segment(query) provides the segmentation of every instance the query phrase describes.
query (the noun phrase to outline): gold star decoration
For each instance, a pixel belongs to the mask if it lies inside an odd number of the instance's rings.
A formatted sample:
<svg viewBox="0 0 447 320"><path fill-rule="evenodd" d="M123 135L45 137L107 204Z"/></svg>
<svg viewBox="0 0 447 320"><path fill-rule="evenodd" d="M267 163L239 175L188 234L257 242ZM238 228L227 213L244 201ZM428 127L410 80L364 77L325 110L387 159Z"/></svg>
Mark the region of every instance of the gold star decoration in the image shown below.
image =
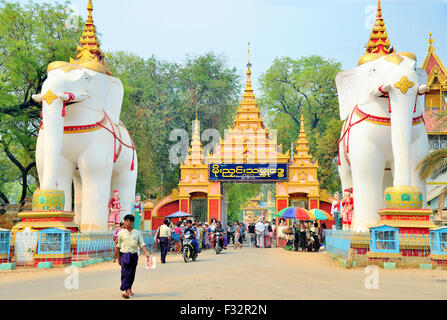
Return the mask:
<svg viewBox="0 0 447 320"><path fill-rule="evenodd" d="M405 94L407 93L408 89L413 87L414 85L414 83L408 80L406 76L403 76L400 81L394 84L395 87L401 90L402 93Z"/></svg>
<svg viewBox="0 0 447 320"><path fill-rule="evenodd" d="M59 97L55 95L54 95L51 90L48 90L46 94L44 95L42 99L49 105L51 105L53 101L57 99Z"/></svg>

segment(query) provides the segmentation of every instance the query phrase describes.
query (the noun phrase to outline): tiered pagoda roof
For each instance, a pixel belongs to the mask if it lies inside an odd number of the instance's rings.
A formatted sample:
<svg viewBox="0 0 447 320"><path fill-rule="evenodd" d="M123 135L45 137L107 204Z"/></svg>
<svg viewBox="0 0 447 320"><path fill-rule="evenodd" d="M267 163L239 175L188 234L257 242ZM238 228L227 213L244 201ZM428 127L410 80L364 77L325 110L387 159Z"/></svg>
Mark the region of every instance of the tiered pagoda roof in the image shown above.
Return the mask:
<svg viewBox="0 0 447 320"><path fill-rule="evenodd" d="M204 163L203 150L201 141L200 136L200 123L197 116L196 116L194 123L193 133L191 142L191 146L189 150L189 153L187 157L184 162L185 165L201 165Z"/></svg>
<svg viewBox="0 0 447 320"><path fill-rule="evenodd" d="M367 45L367 53L382 54L386 55L390 53L390 40L388 39L388 35L385 27L385 23L382 17L382 13L381 4L380 0L378 0L378 7L377 12L376 19L373 26L369 41Z"/></svg>
<svg viewBox="0 0 447 320"><path fill-rule="evenodd" d="M440 119L439 114L440 110L447 111L447 104L444 97L444 93L447 92L447 70L440 59L435 52L435 48L433 45L434 41L430 32L428 53L421 67L426 71L428 76L427 85L426 102L425 121L427 130L429 134L447 134L447 124L444 119Z"/></svg>
<svg viewBox="0 0 447 320"><path fill-rule="evenodd" d="M359 59L358 66L363 64L377 59L385 55L389 55L391 51L391 46L390 41L388 38L388 34L386 29L384 20L382 16L382 11L381 4L380 0L378 0L378 7L375 21L373 25L369 40L366 46L366 53Z"/></svg>
<svg viewBox="0 0 447 320"><path fill-rule="evenodd" d="M224 140L221 139L220 144L216 147L213 155L208 154L207 158L209 163L255 163L260 164L273 162L282 163L287 163L289 158L289 153L285 154L281 153L282 146L277 146L276 142L270 136L268 128L266 128L259 110L252 86L251 77L251 65L249 62L247 72L246 87L232 128L226 131Z"/></svg>

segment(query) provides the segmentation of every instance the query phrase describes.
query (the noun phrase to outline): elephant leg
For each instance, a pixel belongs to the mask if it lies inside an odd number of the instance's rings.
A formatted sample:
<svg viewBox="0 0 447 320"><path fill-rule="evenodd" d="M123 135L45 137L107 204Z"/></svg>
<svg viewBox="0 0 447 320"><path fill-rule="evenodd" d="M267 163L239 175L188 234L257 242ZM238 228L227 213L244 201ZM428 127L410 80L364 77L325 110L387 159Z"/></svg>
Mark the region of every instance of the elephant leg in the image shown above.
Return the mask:
<svg viewBox="0 0 447 320"><path fill-rule="evenodd" d="M75 174L73 177L74 191L75 195L74 196L74 211L75 215L74 220L76 224L80 226L82 223L81 219L82 205L82 182L80 176L79 176Z"/></svg>
<svg viewBox="0 0 447 320"><path fill-rule="evenodd" d="M57 182L59 190L63 190L65 195L65 206L64 211L71 212L72 210L72 181L75 168L75 164L74 164L63 157L60 157L60 162L58 172L58 177Z"/></svg>
<svg viewBox="0 0 447 320"><path fill-rule="evenodd" d="M39 185L43 184L42 183L43 174L44 166L44 154L43 150L44 142L44 138L42 132L41 132L38 137L36 144L36 165L39 181Z"/></svg>
<svg viewBox="0 0 447 320"><path fill-rule="evenodd" d="M339 174L341 181L343 190L351 188L353 188L353 182L351 168L347 162L345 160L343 163L343 160L341 164L338 168Z"/></svg>
<svg viewBox="0 0 447 320"><path fill-rule="evenodd" d="M384 174L383 187L383 191L384 193L385 189L393 186L393 180L394 182L393 175L393 163L388 163L387 162L386 167Z"/></svg>
<svg viewBox="0 0 447 320"><path fill-rule="evenodd" d="M85 232L92 231L104 231L108 230L108 202L110 198L110 192L111 178L113 166L113 155L104 152L104 148L95 144L80 157L78 162L79 166L82 184L82 202L81 225L81 231Z"/></svg>
<svg viewBox="0 0 447 320"><path fill-rule="evenodd" d="M352 174L354 186L353 195L354 193L354 209L352 225L352 231L357 232L365 232L379 221L378 210L382 208L384 204L383 183L385 164L386 161L382 153L371 143L363 142L363 148L352 154L351 159Z"/></svg>

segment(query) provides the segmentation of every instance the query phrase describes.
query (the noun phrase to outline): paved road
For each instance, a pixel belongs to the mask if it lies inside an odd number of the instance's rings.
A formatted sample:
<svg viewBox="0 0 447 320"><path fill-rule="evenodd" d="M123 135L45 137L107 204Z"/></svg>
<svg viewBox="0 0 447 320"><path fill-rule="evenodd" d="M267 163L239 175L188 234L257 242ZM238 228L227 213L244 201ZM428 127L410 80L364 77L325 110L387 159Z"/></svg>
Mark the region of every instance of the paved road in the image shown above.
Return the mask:
<svg viewBox="0 0 447 320"><path fill-rule="evenodd" d="M231 248L218 256L212 251L203 252L199 257L198 261L186 264L182 261L180 256L168 256L168 264L157 264L156 270L144 270L144 261L140 261L133 290L137 295L132 299L183 299L216 300L277 299L447 299L447 271L435 270L379 270L379 290L365 290L365 280L368 276L362 267L348 270L340 266L325 254L288 252L281 249L259 249L245 248L236 251ZM122 299L119 289L120 281L120 266L111 262L79 269L79 290L67 290L64 285L68 276L63 268L48 271L36 270L19 270L0 273L0 299Z"/></svg>

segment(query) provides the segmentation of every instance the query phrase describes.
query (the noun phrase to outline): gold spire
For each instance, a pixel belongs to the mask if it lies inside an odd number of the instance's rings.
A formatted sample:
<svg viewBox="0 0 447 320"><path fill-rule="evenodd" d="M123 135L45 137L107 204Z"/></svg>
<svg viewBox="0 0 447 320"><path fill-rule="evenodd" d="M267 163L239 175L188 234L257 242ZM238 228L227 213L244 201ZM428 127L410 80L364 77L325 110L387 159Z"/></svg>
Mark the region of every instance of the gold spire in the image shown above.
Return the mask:
<svg viewBox="0 0 447 320"><path fill-rule="evenodd" d="M308 153L310 149L309 146L305 129L304 115L302 113L301 118L300 131L298 139L296 143L296 150L295 148L296 154L294 158L295 159L312 159L312 156Z"/></svg>
<svg viewBox="0 0 447 320"><path fill-rule="evenodd" d="M304 120L304 116L302 113L301 117L300 132L300 133L304 133L305 135Z"/></svg>
<svg viewBox="0 0 447 320"><path fill-rule="evenodd" d="M202 164L204 159L203 156L203 151L200 136L200 123L198 119L198 110L196 107L196 118L193 125L193 131L190 150L189 154L185 160L185 164Z"/></svg>
<svg viewBox="0 0 447 320"><path fill-rule="evenodd" d="M251 70L252 65L250 61L250 42L249 44L248 51L249 55L247 67L246 78L246 87L244 91L241 103L237 115L235 119L235 123L233 129L239 129L244 130L249 129L256 131L259 129L265 129L265 127L259 110L257 106L257 102L255 96L252 85L251 76L252 75ZM264 134L268 135L267 130Z"/></svg>
<svg viewBox="0 0 447 320"><path fill-rule="evenodd" d="M380 0L378 0L378 6L376 18L371 33L366 49L366 54L360 58L358 65L375 60L385 55L390 54L390 46L391 46L386 29L384 20L382 16L382 11L381 4Z"/></svg>
<svg viewBox="0 0 447 320"><path fill-rule="evenodd" d="M372 53L385 55L389 54L390 43L387 32L385 27L385 23L382 17L382 12L380 0L378 0L378 6L376 19L373 26L369 42L367 46L367 53Z"/></svg>
<svg viewBox="0 0 447 320"><path fill-rule="evenodd" d="M434 41L433 37L432 39L432 34L430 31L429 36L429 42L428 40L429 44L428 53L431 53L435 51L435 49L433 45Z"/></svg>
<svg viewBox="0 0 447 320"><path fill-rule="evenodd" d="M251 66L250 59L250 42L248 42L248 63L247 65L249 69L250 69L252 65Z"/></svg>
<svg viewBox="0 0 447 320"><path fill-rule="evenodd" d="M78 62L91 61L103 63L103 54L100 48L100 44L97 37L92 15L93 9L92 0L89 0L87 8L88 12L88 16L87 20L85 24L84 30L80 39L80 43L78 44L76 53L75 57Z"/></svg>
<svg viewBox="0 0 447 320"><path fill-rule="evenodd" d="M94 25L92 11L93 13L93 7L92 0L89 0L87 7L88 13L88 17L84 27L84 30L82 34L78 45L77 46L74 60L70 58L70 63L60 62L54 62L49 65L47 71L49 72L55 69L62 68L67 72L74 69L84 67L102 73L111 74L106 65L104 59L104 55L100 48L100 44L96 33L96 29Z"/></svg>

